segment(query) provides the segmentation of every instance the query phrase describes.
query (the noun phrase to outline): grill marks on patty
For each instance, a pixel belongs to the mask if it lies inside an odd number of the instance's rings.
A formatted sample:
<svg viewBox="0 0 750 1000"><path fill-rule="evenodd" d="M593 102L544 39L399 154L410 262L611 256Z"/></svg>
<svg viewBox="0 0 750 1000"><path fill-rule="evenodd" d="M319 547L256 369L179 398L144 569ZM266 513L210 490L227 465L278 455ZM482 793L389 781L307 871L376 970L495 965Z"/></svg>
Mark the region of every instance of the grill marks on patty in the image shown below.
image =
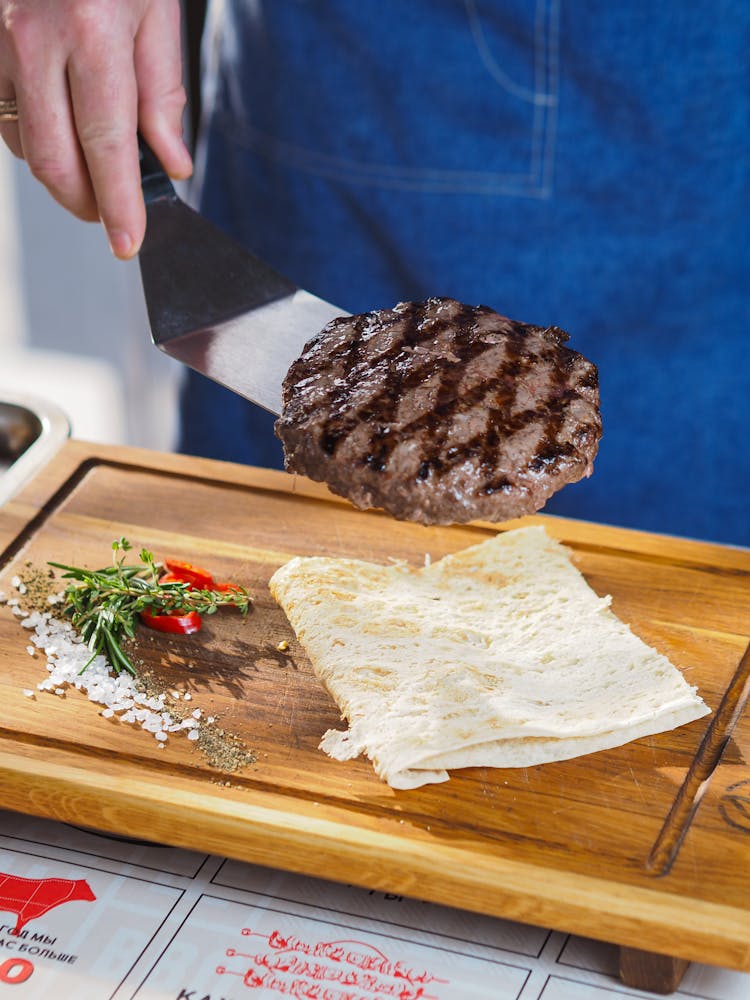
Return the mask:
<svg viewBox="0 0 750 1000"><path fill-rule="evenodd" d="M566 346L567 334L555 327L546 329L512 321L483 306L471 307L450 299L436 298L332 321L306 347L284 381L284 409L276 430L284 445L287 468L322 481L360 507L381 506L396 517L430 523L462 522L476 518L501 520L538 510L557 488L590 473L602 429L598 411L598 380L595 366Z"/></svg>

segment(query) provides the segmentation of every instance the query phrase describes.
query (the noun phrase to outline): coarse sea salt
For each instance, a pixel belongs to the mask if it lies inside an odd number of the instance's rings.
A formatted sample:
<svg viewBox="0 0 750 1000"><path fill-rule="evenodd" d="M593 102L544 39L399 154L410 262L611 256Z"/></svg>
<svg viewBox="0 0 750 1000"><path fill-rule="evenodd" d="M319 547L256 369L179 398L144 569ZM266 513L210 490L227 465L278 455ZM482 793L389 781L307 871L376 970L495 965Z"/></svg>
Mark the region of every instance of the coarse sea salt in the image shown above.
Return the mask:
<svg viewBox="0 0 750 1000"><path fill-rule="evenodd" d="M165 694L153 696L139 690L133 678L125 673L116 674L104 656L98 654L92 659L90 650L69 623L55 619L50 612L34 610L19 623L32 632L27 650L32 657L38 649L45 655L48 676L37 684L37 690L51 692L62 697L71 686L86 694L90 701L103 706L102 717L107 719L116 718L125 723L139 726L145 731L153 734L158 745L163 747L170 733L185 732L188 739L195 741L201 736L197 718L177 720L164 708ZM33 690L24 690L24 695L31 698L36 694Z"/></svg>

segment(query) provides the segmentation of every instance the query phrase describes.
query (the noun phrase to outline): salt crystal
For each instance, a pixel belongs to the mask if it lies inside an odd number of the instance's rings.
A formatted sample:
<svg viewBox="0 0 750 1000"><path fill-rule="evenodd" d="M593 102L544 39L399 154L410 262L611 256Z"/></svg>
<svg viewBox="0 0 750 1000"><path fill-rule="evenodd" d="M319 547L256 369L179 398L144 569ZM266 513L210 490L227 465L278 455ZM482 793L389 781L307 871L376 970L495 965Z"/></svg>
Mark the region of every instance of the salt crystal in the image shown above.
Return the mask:
<svg viewBox="0 0 750 1000"><path fill-rule="evenodd" d="M27 617L28 613L18 606L13 607L13 614L18 617L23 618Z"/></svg>
<svg viewBox="0 0 750 1000"><path fill-rule="evenodd" d="M214 723L215 719L215 717L213 716L208 716L207 720L206 720L209 724Z"/></svg>
<svg viewBox="0 0 750 1000"><path fill-rule="evenodd" d="M192 700L192 695L188 692L186 692L183 697L184 697L184 700L188 701Z"/></svg>
<svg viewBox="0 0 750 1000"><path fill-rule="evenodd" d="M11 579L11 584L14 588L18 589L21 585L21 581L19 577L16 575Z"/></svg>
<svg viewBox="0 0 750 1000"><path fill-rule="evenodd" d="M63 697L69 685L85 692L89 700L102 706L101 715L107 719L117 718L124 723L139 725L143 729L154 734L158 746L163 749L169 733L183 731L193 741L199 738L197 718L202 714L200 709L192 713L194 717L177 721L164 707L165 691L154 697L138 690L132 677L125 673L115 675L106 658L100 654L92 657L91 651L69 623L56 620L51 613L34 611L21 623L33 631L27 651L33 657L38 650L43 650L46 658L47 678L37 684L37 691L51 691ZM182 693L176 689L171 692L173 698L179 699ZM25 690L26 697L35 697L35 690ZM14 598L13 607L19 603ZM185 699L192 700L188 693Z"/></svg>

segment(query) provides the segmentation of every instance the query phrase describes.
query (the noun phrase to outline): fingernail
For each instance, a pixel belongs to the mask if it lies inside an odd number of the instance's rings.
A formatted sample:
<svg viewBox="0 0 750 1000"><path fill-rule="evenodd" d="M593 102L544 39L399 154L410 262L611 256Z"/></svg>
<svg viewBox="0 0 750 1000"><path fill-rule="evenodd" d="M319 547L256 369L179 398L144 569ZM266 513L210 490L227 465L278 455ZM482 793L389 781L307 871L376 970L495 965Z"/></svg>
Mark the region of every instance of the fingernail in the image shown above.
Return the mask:
<svg viewBox="0 0 750 1000"><path fill-rule="evenodd" d="M119 258L127 258L132 255L133 241L131 237L128 233L121 231L109 231L108 237L112 253Z"/></svg>

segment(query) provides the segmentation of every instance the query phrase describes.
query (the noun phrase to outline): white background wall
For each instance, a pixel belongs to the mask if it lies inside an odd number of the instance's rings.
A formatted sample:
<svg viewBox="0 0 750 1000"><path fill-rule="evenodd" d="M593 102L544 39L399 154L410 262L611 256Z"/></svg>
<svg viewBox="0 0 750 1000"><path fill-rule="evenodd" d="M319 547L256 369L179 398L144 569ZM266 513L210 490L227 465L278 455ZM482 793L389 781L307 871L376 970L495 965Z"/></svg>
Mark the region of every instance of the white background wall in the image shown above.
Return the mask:
<svg viewBox="0 0 750 1000"><path fill-rule="evenodd" d="M44 397L64 409L71 422L74 436L86 440L134 444L168 451L174 446L177 425L176 400L181 367L157 351L150 342L137 262L122 263L113 259L100 226L77 221L60 208L20 162L0 142L0 399L3 387Z"/></svg>

